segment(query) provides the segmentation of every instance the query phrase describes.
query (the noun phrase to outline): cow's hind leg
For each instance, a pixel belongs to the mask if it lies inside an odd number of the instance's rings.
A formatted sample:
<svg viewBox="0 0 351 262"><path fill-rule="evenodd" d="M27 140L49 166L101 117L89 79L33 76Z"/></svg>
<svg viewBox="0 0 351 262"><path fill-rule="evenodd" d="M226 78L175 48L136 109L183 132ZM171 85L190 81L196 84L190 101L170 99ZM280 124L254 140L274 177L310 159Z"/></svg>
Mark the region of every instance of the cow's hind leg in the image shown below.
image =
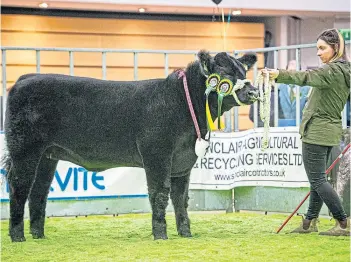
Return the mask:
<svg viewBox="0 0 351 262"><path fill-rule="evenodd" d="M36 177L29 196L30 227L30 231L34 239L44 238L45 211L46 207L48 194L49 194L50 186L52 183L57 165L58 161L49 159L47 159L44 154L37 168Z"/></svg>
<svg viewBox="0 0 351 262"><path fill-rule="evenodd" d="M177 177L171 177L171 191L170 195L174 208L176 220L178 234L183 237L191 237L190 222L187 211L188 203L188 191L190 179L190 171L189 171L181 175L176 173Z"/></svg>
<svg viewBox="0 0 351 262"><path fill-rule="evenodd" d="M148 150L143 156L144 170L145 168L150 203L152 210L152 229L153 235L155 240L160 239L168 239L167 234L166 221L165 217L166 213L166 208L168 204L170 188L171 166L171 155L166 153L162 154L159 152L165 152L165 150L159 150L155 147L150 147L154 150Z"/></svg>
<svg viewBox="0 0 351 262"><path fill-rule="evenodd" d="M17 157L12 159L12 165L8 175L8 181L10 189L10 237L13 242L20 242L25 241L24 232L24 224L23 220L25 204L35 178L36 173L36 169L38 165L40 158L40 153L36 150L29 150L25 152L27 153L21 155L21 157Z"/></svg>

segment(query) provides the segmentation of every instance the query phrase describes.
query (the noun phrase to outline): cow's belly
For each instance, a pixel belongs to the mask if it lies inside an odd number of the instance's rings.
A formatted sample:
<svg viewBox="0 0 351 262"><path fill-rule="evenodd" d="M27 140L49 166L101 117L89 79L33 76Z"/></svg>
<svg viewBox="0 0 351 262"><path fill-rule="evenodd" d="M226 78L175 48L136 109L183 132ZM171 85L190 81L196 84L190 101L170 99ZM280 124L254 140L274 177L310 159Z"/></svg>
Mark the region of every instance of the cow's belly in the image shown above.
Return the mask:
<svg viewBox="0 0 351 262"><path fill-rule="evenodd" d="M50 159L68 161L77 165L81 166L90 171L102 171L113 168L120 167L143 167L139 156L133 156L133 154L126 154L126 152L108 152L108 150L104 151L104 149L99 150L96 148L89 150L87 147L83 150L73 150L68 147L52 146L45 153L45 157Z"/></svg>
<svg viewBox="0 0 351 262"><path fill-rule="evenodd" d="M50 159L57 160L68 161L77 165L81 166L90 171L96 171L100 172L108 169L120 167L136 167L143 168L141 160L137 157L133 157L127 156L118 158L104 155L104 156L96 154L92 155L86 152L74 152L66 147L66 149L58 146L53 146L55 147L51 147L46 151L45 156ZM197 158L196 156L192 154L191 150L187 150L180 154L175 154L172 163L172 176L182 176L186 174L190 170L191 170L195 163Z"/></svg>
<svg viewBox="0 0 351 262"><path fill-rule="evenodd" d="M46 157L57 160L68 161L85 168L90 171L101 171L118 167L138 167L143 168L142 159L135 143L131 143L132 139L119 139L119 143L114 144L108 143L106 141L94 139L87 139L85 144L82 141L78 142L72 135L69 140L69 141L61 139L54 142L54 146L50 147L45 153ZM193 167L197 159L193 146L188 146L195 142L190 138L182 137L184 138L178 141L173 157L171 170L172 176L182 176L188 173Z"/></svg>

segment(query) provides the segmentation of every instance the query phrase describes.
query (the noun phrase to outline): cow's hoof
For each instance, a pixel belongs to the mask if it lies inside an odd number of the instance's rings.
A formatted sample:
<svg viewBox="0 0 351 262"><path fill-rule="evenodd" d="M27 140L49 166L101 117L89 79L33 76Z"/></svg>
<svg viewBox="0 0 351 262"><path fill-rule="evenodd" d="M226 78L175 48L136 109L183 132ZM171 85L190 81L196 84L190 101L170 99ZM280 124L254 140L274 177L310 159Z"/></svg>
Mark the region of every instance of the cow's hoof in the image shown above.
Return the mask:
<svg viewBox="0 0 351 262"><path fill-rule="evenodd" d="M177 228L178 234L179 236L184 237L192 237L192 234L191 233L189 224L185 223L183 224Z"/></svg>
<svg viewBox="0 0 351 262"><path fill-rule="evenodd" d="M180 231L179 236L188 238L192 237L192 236L191 232L181 232Z"/></svg>
<svg viewBox="0 0 351 262"><path fill-rule="evenodd" d="M45 237L43 230L41 230L31 229L30 232L30 234L32 234L33 239L44 239Z"/></svg>
<svg viewBox="0 0 351 262"><path fill-rule="evenodd" d="M13 242L25 242L26 240L27 239L23 236L11 236L12 243Z"/></svg>
<svg viewBox="0 0 351 262"><path fill-rule="evenodd" d="M167 240L168 239L167 235L162 235L164 236L154 236L154 240Z"/></svg>
<svg viewBox="0 0 351 262"><path fill-rule="evenodd" d="M36 233L32 233L33 240L34 239L45 239L45 235L42 233L43 234Z"/></svg>
<svg viewBox="0 0 351 262"><path fill-rule="evenodd" d="M9 234L12 241L13 242L22 242L26 241L26 237L25 239L23 230L12 230L14 229L10 230Z"/></svg>

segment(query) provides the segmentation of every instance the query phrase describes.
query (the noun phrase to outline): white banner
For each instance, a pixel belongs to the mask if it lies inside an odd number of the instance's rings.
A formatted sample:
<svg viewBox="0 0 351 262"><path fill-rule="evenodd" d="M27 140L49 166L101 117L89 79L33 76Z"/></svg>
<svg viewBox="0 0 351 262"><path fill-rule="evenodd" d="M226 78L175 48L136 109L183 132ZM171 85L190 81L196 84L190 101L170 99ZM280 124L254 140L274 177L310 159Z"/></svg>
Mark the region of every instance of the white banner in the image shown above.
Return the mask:
<svg viewBox="0 0 351 262"><path fill-rule="evenodd" d="M263 128L233 133L212 133L209 151L205 157L197 161L192 171L190 189L201 189L228 190L238 186L265 186L288 187L308 187L309 185L302 161L301 143L296 127L270 129L270 147L264 151L260 150ZM54 180L50 189L49 199L53 200L74 199L133 197L147 197L146 177L144 169L124 167L111 169L101 172L92 172L66 161L59 161ZM1 201L8 201L8 186L5 179L6 171L0 167L1 181ZM0 134L0 150L4 153L4 134Z"/></svg>
<svg viewBox="0 0 351 262"><path fill-rule="evenodd" d="M199 158L192 171L191 182L191 189L231 189L238 186L265 186L288 187L309 187L309 183L304 168L302 160L302 153L300 136L296 127L280 127L276 128L270 128L270 136L269 147L263 151L261 147L263 132L262 128L247 130L247 131L231 133L214 133L211 139L209 151L203 160Z"/></svg>

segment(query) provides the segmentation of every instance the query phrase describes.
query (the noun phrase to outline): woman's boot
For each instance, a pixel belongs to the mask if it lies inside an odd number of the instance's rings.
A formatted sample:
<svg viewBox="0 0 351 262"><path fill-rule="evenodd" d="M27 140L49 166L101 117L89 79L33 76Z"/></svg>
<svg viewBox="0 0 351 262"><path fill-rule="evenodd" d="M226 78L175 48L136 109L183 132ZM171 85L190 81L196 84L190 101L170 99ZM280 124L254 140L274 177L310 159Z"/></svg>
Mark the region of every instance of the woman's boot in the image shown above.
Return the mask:
<svg viewBox="0 0 351 262"><path fill-rule="evenodd" d="M346 219L341 221L338 221L336 218L335 221L336 221L335 226L327 231L323 232L320 232L319 235L338 236L350 236L350 218Z"/></svg>
<svg viewBox="0 0 351 262"><path fill-rule="evenodd" d="M303 216L302 218L302 222L300 226L289 233L305 233L318 232L317 223L318 222L317 218L315 218L311 220L305 219Z"/></svg>

